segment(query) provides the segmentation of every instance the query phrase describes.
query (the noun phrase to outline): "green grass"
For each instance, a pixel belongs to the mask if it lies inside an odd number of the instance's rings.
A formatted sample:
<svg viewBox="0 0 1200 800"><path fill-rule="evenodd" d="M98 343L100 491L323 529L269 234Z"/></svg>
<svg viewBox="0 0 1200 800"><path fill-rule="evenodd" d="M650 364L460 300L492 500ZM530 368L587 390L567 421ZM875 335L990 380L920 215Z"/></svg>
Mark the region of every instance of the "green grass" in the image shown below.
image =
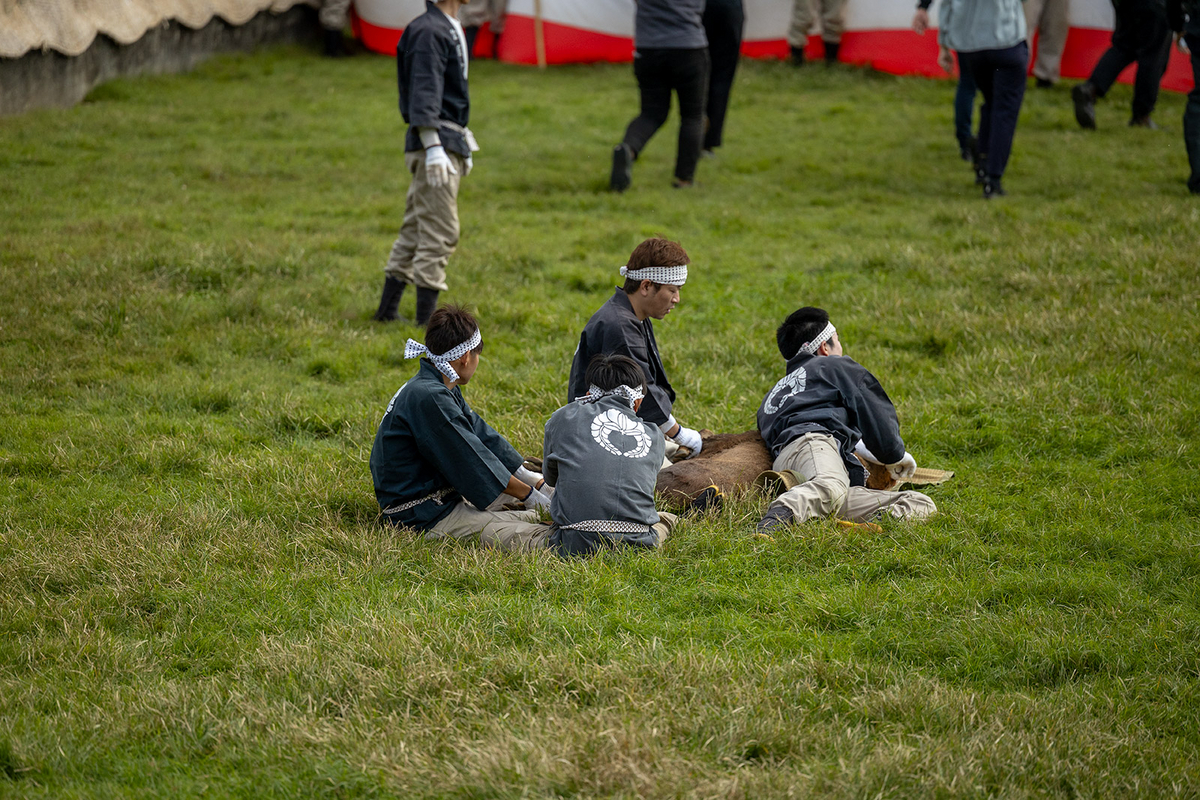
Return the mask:
<svg viewBox="0 0 1200 800"><path fill-rule="evenodd" d="M447 299L476 305L489 347L467 397L525 453L540 453L542 423L561 402L578 330L618 280L615 270L641 238L659 232L682 241L695 263L680 306L657 330L685 425L741 432L781 372L772 329L799 304L830 308L848 352L877 374L897 404L907 444L921 464L955 470L955 480L931 491L943 513L925 525L885 524L884 534L844 533L817 521L769 544L748 537L766 501L736 497L719 520L681 526L663 551L568 563L428 544L378 527L366 458L387 399L412 372L401 345L416 329L370 322L407 187L391 60L373 56L332 63L295 49L212 61L192 74L107 83L76 109L0 119L0 797L48 797L1123 797L1200 795L1200 496L1195 481L1200 424L1200 206L1185 192L1180 95L1163 94L1157 133L1127 129L1129 87L1118 87L1099 107L1100 131L1077 130L1066 89L1028 92L1003 199L985 204L953 145L950 83L765 63L743 64L720 157L702 162L695 191L671 191L675 123L651 141L624 196L605 192L609 153L637 104L628 66L536 70L479 62L472 67L473 125L484 148L459 200L464 229Z"/></svg>

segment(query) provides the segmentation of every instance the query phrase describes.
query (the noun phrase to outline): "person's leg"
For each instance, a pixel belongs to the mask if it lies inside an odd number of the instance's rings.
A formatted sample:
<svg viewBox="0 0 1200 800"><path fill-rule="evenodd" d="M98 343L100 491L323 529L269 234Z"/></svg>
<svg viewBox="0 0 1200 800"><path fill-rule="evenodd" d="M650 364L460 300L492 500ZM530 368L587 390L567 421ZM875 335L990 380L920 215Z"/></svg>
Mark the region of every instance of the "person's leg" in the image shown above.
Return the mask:
<svg viewBox="0 0 1200 800"><path fill-rule="evenodd" d="M991 121L994 71L989 51L960 54L960 63L965 62L967 69L977 89L983 96L983 102L980 108L979 122L977 138L976 167L980 183L982 181L991 135Z"/></svg>
<svg viewBox="0 0 1200 800"><path fill-rule="evenodd" d="M1016 128L1026 86L1026 73L1028 61L1028 47L1025 41L1011 48L990 52L993 65L989 123L990 131L987 147L986 171L989 178L998 183L1004 173L1011 151Z"/></svg>
<svg viewBox="0 0 1200 800"><path fill-rule="evenodd" d="M681 123L678 137L675 180L688 185L692 182L700 154L704 130L704 105L708 87L709 63L708 49L678 51L675 80L675 87L679 100Z"/></svg>
<svg viewBox="0 0 1200 800"><path fill-rule="evenodd" d="M902 520L908 519L917 520L927 518L936 512L936 504L927 496L917 491L880 491L858 486L849 487L846 501L838 517L853 522L870 522L885 513Z"/></svg>
<svg viewBox="0 0 1200 800"><path fill-rule="evenodd" d="M786 38L791 50L793 63L799 65L805 63L803 54L814 19L812 4L813 0L793 0L792 14Z"/></svg>
<svg viewBox="0 0 1200 800"><path fill-rule="evenodd" d="M461 542L476 540L481 546L517 552L530 552L547 547L551 526L539 522L537 513L533 511L505 511L497 512L481 511L465 502L459 502L449 514L435 525L426 535L427 542L451 538Z"/></svg>
<svg viewBox="0 0 1200 800"><path fill-rule="evenodd" d="M822 38L825 49L825 58L827 62L832 63L837 61L840 48L840 43L844 30L845 0L821 0L822 21Z"/></svg>
<svg viewBox="0 0 1200 800"><path fill-rule="evenodd" d="M1069 30L1068 0L1033 0L1043 2L1038 23L1038 40L1037 55L1033 69L1035 77L1054 84L1060 79L1060 69L1062 57ZM1031 0L1026 0L1027 7Z"/></svg>
<svg viewBox="0 0 1200 800"><path fill-rule="evenodd" d="M1113 35L1110 46L1101 57L1084 85L1091 87L1095 99L1104 97L1123 70L1136 60L1136 36L1139 20L1135 9L1132 9L1129 2L1117 3Z"/></svg>
<svg viewBox="0 0 1200 800"><path fill-rule="evenodd" d="M958 60L959 76L955 94L954 105L955 135L960 147L960 153L966 161L974 158L975 138L972 134L971 124L977 88L972 73L966 66L961 54L955 54Z"/></svg>
<svg viewBox="0 0 1200 800"><path fill-rule="evenodd" d="M670 532L677 523L678 517L674 514L659 511L660 522L651 527L651 532L657 538L656 546L661 547L665 542Z"/></svg>
<svg viewBox="0 0 1200 800"><path fill-rule="evenodd" d="M1172 37L1169 24L1163 10L1147 11L1140 33L1142 39L1137 54L1137 69L1134 86L1131 121L1135 124L1147 124L1156 104L1160 83L1168 62Z"/></svg>
<svg viewBox="0 0 1200 800"><path fill-rule="evenodd" d="M459 154L447 152L458 174L450 175L445 185L434 187L426 184L426 189L418 193L414 201L418 222L418 241L412 264L412 269L417 290L417 304L416 323L423 326L436 307L438 293L446 290L446 266L457 245L459 238L459 223L456 201L461 178L465 170L465 161ZM424 174L424 160L418 167L418 174Z"/></svg>
<svg viewBox="0 0 1200 800"><path fill-rule="evenodd" d="M1194 77L1194 86L1188 96L1183 119L1183 129L1185 145L1190 167L1190 176L1188 182L1189 191L1200 195L1200 36L1189 36L1187 41L1191 54L1190 58Z"/></svg>
<svg viewBox="0 0 1200 800"><path fill-rule="evenodd" d="M635 54L634 70L638 85L640 100L640 114L629 123L622 141L632 149L634 158L639 154L651 138L665 122L669 114L671 102L671 51L653 50L646 49Z"/></svg>
<svg viewBox="0 0 1200 800"><path fill-rule="evenodd" d="M406 196L405 209L402 224L384 269L385 275L407 284L413 283L412 261L417 247L419 226L416 207L416 196L427 189L424 185L425 175L423 167L424 159L422 152L405 153L405 164L412 177Z"/></svg>
<svg viewBox="0 0 1200 800"><path fill-rule="evenodd" d="M804 482L783 493L772 502L771 507L782 505L788 509L797 523L813 518L838 515L844 505L849 487L849 478L836 440L828 434L812 433L803 436L789 444L773 462L774 471L791 470L803 478Z"/></svg>
<svg viewBox="0 0 1200 800"><path fill-rule="evenodd" d="M707 151L721 146L724 123L729 99L739 59L744 15L740 0L723 0L719 2L707 2L703 18L709 45L711 71L706 106L707 123L702 148Z"/></svg>

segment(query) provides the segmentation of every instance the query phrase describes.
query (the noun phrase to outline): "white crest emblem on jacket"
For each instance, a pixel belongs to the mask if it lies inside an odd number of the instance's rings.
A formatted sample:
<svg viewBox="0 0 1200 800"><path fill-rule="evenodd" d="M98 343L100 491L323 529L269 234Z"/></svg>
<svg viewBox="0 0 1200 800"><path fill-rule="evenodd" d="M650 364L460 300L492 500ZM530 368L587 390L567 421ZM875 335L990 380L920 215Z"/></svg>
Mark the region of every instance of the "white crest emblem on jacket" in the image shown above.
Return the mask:
<svg viewBox="0 0 1200 800"><path fill-rule="evenodd" d="M801 367L780 379L768 395L764 403L764 409L767 414L774 414L779 411L783 404L788 398L805 390L806 382L806 371Z"/></svg>
<svg viewBox="0 0 1200 800"><path fill-rule="evenodd" d="M626 415L615 409L610 409L594 418L591 424L591 434L597 443L610 453L631 458L641 458L650 452L651 440L644 427L639 421ZM623 450L613 443L611 438L614 433L635 439L632 449Z"/></svg>

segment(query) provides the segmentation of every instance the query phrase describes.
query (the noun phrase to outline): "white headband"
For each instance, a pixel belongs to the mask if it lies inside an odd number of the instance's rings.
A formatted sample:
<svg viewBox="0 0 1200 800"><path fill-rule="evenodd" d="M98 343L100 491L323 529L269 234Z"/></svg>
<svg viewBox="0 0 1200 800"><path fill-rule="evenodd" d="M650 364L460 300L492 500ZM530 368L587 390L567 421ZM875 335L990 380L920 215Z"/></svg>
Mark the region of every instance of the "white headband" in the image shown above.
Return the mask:
<svg viewBox="0 0 1200 800"><path fill-rule="evenodd" d="M821 332L821 333L810 342L804 344L799 348L798 353L804 353L810 355L815 355L817 350L837 332L832 323L827 323L826 327Z"/></svg>
<svg viewBox="0 0 1200 800"><path fill-rule="evenodd" d="M632 408L637 400L643 399L644 395L640 389L623 384L611 390L605 390L592 383L587 394L576 400L582 404L594 403L606 396L615 396L624 398Z"/></svg>
<svg viewBox="0 0 1200 800"><path fill-rule="evenodd" d="M408 339L405 346L404 356L406 359L424 356L428 357L437 369L453 382L458 380L459 376L449 363L461 357L481 344L481 334L477 328L473 335L466 341L460 344L443 354L432 354L424 344L412 339Z"/></svg>
<svg viewBox="0 0 1200 800"><path fill-rule="evenodd" d="M686 282L688 270L686 265L678 265L676 266L654 266L631 270L626 266L619 267L621 276L635 280L649 280L655 283L682 286Z"/></svg>

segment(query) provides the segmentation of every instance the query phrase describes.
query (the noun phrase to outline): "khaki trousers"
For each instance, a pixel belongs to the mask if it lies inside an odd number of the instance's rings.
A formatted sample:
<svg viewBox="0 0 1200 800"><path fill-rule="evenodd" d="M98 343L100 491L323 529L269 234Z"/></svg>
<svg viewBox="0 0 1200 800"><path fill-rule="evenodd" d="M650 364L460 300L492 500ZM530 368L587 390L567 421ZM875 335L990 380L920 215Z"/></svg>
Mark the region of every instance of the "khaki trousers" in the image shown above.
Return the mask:
<svg viewBox="0 0 1200 800"><path fill-rule="evenodd" d="M675 514L659 511L660 521L651 527L651 531L657 538L656 546L661 547L667 539L670 532L677 523L678 518Z"/></svg>
<svg viewBox="0 0 1200 800"><path fill-rule="evenodd" d="M446 291L445 272L446 264L456 248L459 238L459 223L456 201L461 178L465 171L465 160L459 154L447 152L458 174L450 176L447 183L438 187L431 186L426 179L424 152L405 153L405 165L413 177L407 193L403 222L385 268L385 275L420 288Z"/></svg>
<svg viewBox="0 0 1200 800"><path fill-rule="evenodd" d="M437 523L426 535L426 541L438 541L449 538L462 542L476 539L481 546L516 552L531 552L545 548L551 531L550 526L539 522L537 513L533 511L480 511L468 503L460 501L449 514Z"/></svg>
<svg viewBox="0 0 1200 800"><path fill-rule="evenodd" d="M859 486L850 486L849 476L841 457L837 441L830 434L808 433L791 442L773 462L774 471L791 470L803 477L806 481L781 494L771 505L782 504L792 511L797 523L817 517L834 517L855 522L867 522L886 512L899 519L923 519L936 512L936 506L928 496L914 491L881 491Z"/></svg>
<svg viewBox="0 0 1200 800"><path fill-rule="evenodd" d="M348 12L352 0L321 0L319 14L319 22L323 29L341 31L346 27L348 20Z"/></svg>
<svg viewBox="0 0 1200 800"><path fill-rule="evenodd" d="M1025 0L1023 5L1026 18L1029 44L1032 50L1035 30L1038 34L1037 53L1033 67L1033 73L1035 77L1057 83L1060 76L1060 66L1069 28L1069 0Z"/></svg>
<svg viewBox="0 0 1200 800"><path fill-rule="evenodd" d="M844 29L844 12L846 0L793 0L793 10L787 40L790 46L801 48L805 46L809 32L812 28L815 16L814 3L819 5L821 24L821 37L824 42L839 43Z"/></svg>

